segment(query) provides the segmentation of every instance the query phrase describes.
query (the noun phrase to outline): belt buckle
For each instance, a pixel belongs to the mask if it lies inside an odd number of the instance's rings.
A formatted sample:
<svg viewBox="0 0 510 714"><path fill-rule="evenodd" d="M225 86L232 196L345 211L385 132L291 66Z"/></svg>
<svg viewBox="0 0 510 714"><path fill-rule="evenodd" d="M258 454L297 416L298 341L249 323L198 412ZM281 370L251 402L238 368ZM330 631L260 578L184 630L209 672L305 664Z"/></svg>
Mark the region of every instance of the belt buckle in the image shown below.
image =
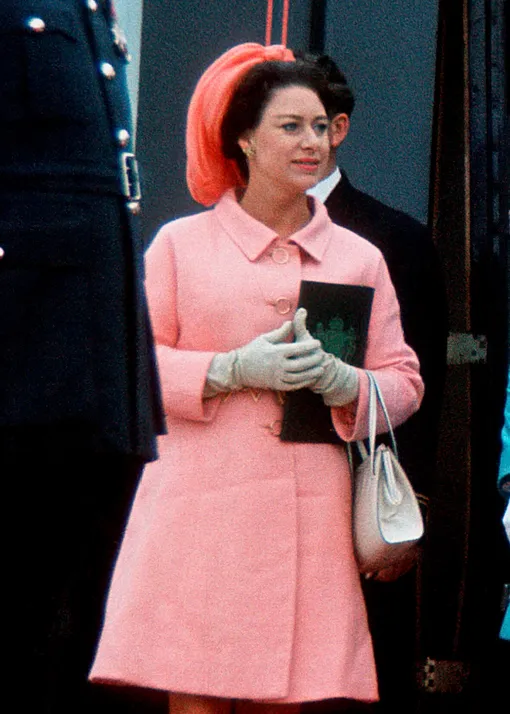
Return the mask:
<svg viewBox="0 0 510 714"><path fill-rule="evenodd" d="M123 194L129 203L138 203L141 199L141 193L138 166L138 163L134 154L129 152L122 152L120 155L120 175Z"/></svg>

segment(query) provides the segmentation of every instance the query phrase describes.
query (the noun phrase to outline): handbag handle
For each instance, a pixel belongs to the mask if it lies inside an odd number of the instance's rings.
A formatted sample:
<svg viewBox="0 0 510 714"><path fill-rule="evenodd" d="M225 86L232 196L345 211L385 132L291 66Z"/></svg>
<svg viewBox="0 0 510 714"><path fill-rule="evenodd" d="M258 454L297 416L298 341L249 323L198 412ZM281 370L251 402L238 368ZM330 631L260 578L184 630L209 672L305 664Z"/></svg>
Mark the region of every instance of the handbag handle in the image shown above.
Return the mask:
<svg viewBox="0 0 510 714"><path fill-rule="evenodd" d="M388 412L379 386L375 377L371 371L365 370L369 383L369 449L368 454L363 441L356 442L358 449L363 460L370 454L371 467L372 473L374 469L375 449L377 417L377 400L379 402L387 424L391 440L392 448L396 458L398 459L398 451L396 441Z"/></svg>

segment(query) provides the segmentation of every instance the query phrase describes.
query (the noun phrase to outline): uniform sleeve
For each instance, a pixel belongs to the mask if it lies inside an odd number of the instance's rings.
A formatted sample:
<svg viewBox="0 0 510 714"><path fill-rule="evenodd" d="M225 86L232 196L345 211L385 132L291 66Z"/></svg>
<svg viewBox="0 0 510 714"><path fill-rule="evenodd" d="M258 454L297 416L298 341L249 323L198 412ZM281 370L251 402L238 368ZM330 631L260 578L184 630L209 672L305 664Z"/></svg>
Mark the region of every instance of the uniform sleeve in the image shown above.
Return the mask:
<svg viewBox="0 0 510 714"><path fill-rule="evenodd" d="M163 404L165 413L178 417L195 421L212 421L217 410L219 399L204 401L202 396L210 363L216 353L204 351L183 350L176 347L179 339L178 297L178 281L175 257L167 230L163 228L158 234L146 253L146 290L156 346L156 352L161 384Z"/></svg>
<svg viewBox="0 0 510 714"><path fill-rule="evenodd" d="M381 255L374 286L374 297L369 327L365 366L374 373L383 395L393 427L399 425L418 410L424 393L423 381L420 376L418 360L413 350L405 343L401 324L399 304L384 261ZM332 409L333 423L340 437L347 442L368 437L368 394L369 388L367 374L359 369L360 383L358 400L353 404ZM387 426L381 410L379 408L377 427L378 433L387 432Z"/></svg>

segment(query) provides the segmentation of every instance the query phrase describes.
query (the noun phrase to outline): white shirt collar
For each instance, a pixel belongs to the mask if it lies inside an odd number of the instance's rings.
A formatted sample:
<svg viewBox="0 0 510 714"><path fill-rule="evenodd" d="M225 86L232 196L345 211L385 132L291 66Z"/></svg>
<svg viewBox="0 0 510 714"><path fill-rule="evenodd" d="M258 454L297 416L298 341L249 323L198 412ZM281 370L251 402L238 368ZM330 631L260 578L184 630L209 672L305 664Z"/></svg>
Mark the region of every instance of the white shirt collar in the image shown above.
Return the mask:
<svg viewBox="0 0 510 714"><path fill-rule="evenodd" d="M310 189L305 193L319 199L323 204L340 181L341 179L341 174L338 165L333 172Z"/></svg>

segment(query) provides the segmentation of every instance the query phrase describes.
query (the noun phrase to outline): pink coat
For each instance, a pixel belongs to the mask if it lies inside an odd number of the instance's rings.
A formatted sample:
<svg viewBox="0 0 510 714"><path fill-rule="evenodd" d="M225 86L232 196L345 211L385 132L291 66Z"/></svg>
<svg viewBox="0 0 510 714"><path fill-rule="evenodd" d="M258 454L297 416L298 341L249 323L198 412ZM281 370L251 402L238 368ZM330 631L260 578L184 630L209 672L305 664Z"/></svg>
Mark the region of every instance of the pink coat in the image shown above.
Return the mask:
<svg viewBox="0 0 510 714"><path fill-rule="evenodd" d="M365 365L376 373L395 425L418 409L423 389L416 356L403 340L397 300L380 252L368 242L331 222L323 205L317 202L313 220L288 241L279 240L274 232L247 215L228 192L213 210L175 221L163 227L147 254L148 294L157 344L168 430L159 440L160 460L147 466L135 501L110 590L104 627L91 675L91 680L224 697L285 701L302 701L338 697L375 700L378 695L371 641L351 539L351 484L345 449L339 446L280 442L275 427L283 409L275 393L244 391L204 402L202 394L210 361L216 352L231 350L280 325L295 312L301 279L368 285L375 288ZM367 436L367 378L361 370L358 407L333 409L334 424L341 437L349 441Z"/></svg>

